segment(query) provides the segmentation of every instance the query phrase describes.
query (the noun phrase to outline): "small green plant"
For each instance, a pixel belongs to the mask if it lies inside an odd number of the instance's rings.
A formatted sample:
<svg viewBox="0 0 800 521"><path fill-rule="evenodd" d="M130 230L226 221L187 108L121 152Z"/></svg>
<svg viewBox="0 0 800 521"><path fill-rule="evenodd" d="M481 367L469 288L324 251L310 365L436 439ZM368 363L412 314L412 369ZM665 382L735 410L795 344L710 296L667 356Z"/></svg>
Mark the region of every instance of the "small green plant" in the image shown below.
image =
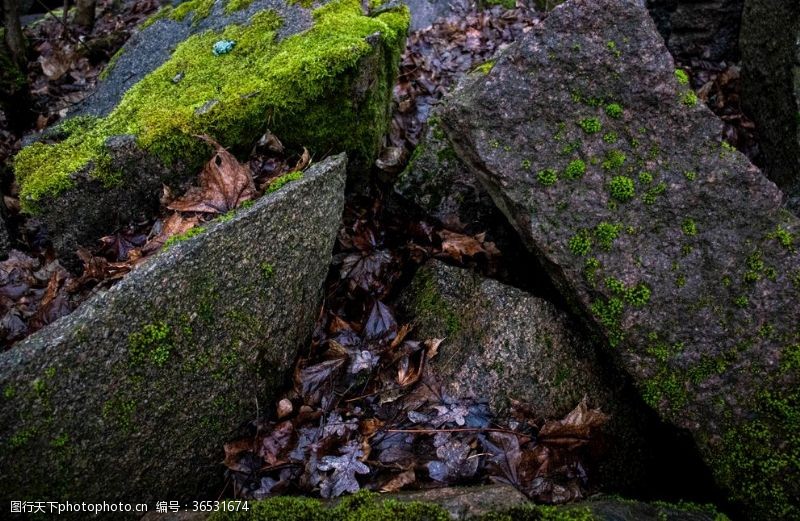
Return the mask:
<svg viewBox="0 0 800 521"><path fill-rule="evenodd" d="M694 181L696 178L696 172L692 171L685 171L684 174L685 178L690 181Z"/></svg>
<svg viewBox="0 0 800 521"><path fill-rule="evenodd" d="M642 199L645 204L650 205L654 204L659 196L663 194L666 190L666 182L661 182L657 185L647 190Z"/></svg>
<svg viewBox="0 0 800 521"><path fill-rule="evenodd" d="M687 218L682 222L681 228L684 234L688 236L697 236L697 227L695 222L692 218Z"/></svg>
<svg viewBox="0 0 800 521"><path fill-rule="evenodd" d="M590 134L594 134L600 132L602 128L602 125L599 119L593 117L591 118L587 118L582 120L578 123L585 133Z"/></svg>
<svg viewBox="0 0 800 521"><path fill-rule="evenodd" d="M742 295L734 299L734 303L737 307L742 308L746 308L749 304L749 300L746 296Z"/></svg>
<svg viewBox="0 0 800 521"><path fill-rule="evenodd" d="M778 226L775 231L769 234L768 237L769 238L777 240L786 250L790 251L794 251L794 237L792 233L787 230L782 228Z"/></svg>
<svg viewBox="0 0 800 521"><path fill-rule="evenodd" d="M622 167L626 160L626 155L618 150L611 150L606 153L606 158L602 164L602 168L606 170L611 170L618 169Z"/></svg>
<svg viewBox="0 0 800 521"><path fill-rule="evenodd" d="M623 114L623 109L621 105L617 103L613 103L606 105L605 110L606 114L610 117L615 119L619 119Z"/></svg>
<svg viewBox="0 0 800 521"><path fill-rule="evenodd" d="M609 183L609 190L612 198L620 202L626 202L632 199L635 195L635 188L633 180L626 176L614 176Z"/></svg>
<svg viewBox="0 0 800 521"><path fill-rule="evenodd" d="M532 163L530 159L523 159L521 163L521 167L525 170L530 170L532 166Z"/></svg>
<svg viewBox="0 0 800 521"><path fill-rule="evenodd" d="M565 176L569 179L576 179L581 177L585 174L586 170L586 165L584 161L580 159L575 159L568 164L565 171Z"/></svg>
<svg viewBox="0 0 800 521"><path fill-rule="evenodd" d="M641 184L649 184L653 182L653 177L651 173L646 171L641 171L638 175L638 179Z"/></svg>
<svg viewBox="0 0 800 521"><path fill-rule="evenodd" d="M603 141L609 144L613 144L617 142L619 138L617 134L614 131L606 133L603 137Z"/></svg>
<svg viewBox="0 0 800 521"><path fill-rule="evenodd" d="M592 243L591 241L591 237L588 230L582 229L571 238L568 245L572 253L577 256L582 256L586 255L590 252Z"/></svg>
<svg viewBox="0 0 800 521"><path fill-rule="evenodd" d="M680 85L688 85L689 83L689 77L686 71L685 71L681 69L676 69L674 73L675 77L677 81Z"/></svg>
<svg viewBox="0 0 800 521"><path fill-rule="evenodd" d="M695 92L691 90L687 90L681 97L681 101L684 105L689 106L694 106L698 103L698 98Z"/></svg>
<svg viewBox="0 0 800 521"><path fill-rule="evenodd" d="M538 172L537 177L538 182L544 186L551 186L558 181L558 175L555 169L546 169Z"/></svg>
<svg viewBox="0 0 800 521"><path fill-rule="evenodd" d="M595 231L595 237L600 247L606 250L610 250L614 241L619 235L622 226L619 224L613 224L603 221L596 226Z"/></svg>

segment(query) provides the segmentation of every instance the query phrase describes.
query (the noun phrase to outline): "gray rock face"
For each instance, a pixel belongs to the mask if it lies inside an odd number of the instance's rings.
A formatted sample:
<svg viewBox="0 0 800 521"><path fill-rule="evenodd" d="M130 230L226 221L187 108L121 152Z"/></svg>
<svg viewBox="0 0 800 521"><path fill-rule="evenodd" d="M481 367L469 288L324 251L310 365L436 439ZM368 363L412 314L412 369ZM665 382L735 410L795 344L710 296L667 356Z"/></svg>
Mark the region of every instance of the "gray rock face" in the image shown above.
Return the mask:
<svg viewBox="0 0 800 521"><path fill-rule="evenodd" d="M419 270L410 287L401 297L400 308L415 324L415 329L421 338L445 338L432 362L433 373L438 376L453 397L487 402L494 414L501 418L508 414L512 400L521 401L543 418L560 419L587 396L590 406L599 408L611 417L608 427L610 453L600 465L598 475L591 475L592 483L603 483L607 490L629 493L639 492L659 479L652 471L663 472L663 465L654 461L656 452L671 452L655 440L647 411L636 405L635 393L619 374L600 356L595 343L581 334L582 328L551 303L515 288L433 260Z"/></svg>
<svg viewBox="0 0 800 521"><path fill-rule="evenodd" d="M405 200L413 204L430 217L438 221L448 229L464 233L478 233L486 229L487 224L497 220L499 214L488 193L464 163L456 154L439 125L435 109L428 123L428 128L406 169L399 175L394 187L395 193Z"/></svg>
<svg viewBox="0 0 800 521"><path fill-rule="evenodd" d="M738 39L744 0L647 0L647 6L670 50L675 56L683 58L696 57L714 61L736 59L738 55Z"/></svg>
<svg viewBox="0 0 800 521"><path fill-rule="evenodd" d="M300 180L258 200L252 207L239 211L232 219L211 224L201 235L175 245L146 262L111 289L86 302L77 310L0 355L0 469L0 489L3 500L18 499L129 502L198 498L221 489L221 447L233 428L255 415L259 404L267 403L292 365L297 351L311 333L343 206L346 160L342 154L312 166Z"/></svg>
<svg viewBox="0 0 800 521"><path fill-rule="evenodd" d="M500 56L490 74L466 87L445 106L441 122L457 153L466 160L530 248L541 259L565 297L606 340L608 352L631 375L645 400L666 420L690 431L717 481L752 518L787 519L800 517L800 471L795 464L800 454L800 386L800 329L800 222L782 207L782 194L773 183L730 146L719 141L721 124L674 73L674 64L646 11L624 0L575 0L558 7L545 21Z"/></svg>
<svg viewBox="0 0 800 521"><path fill-rule="evenodd" d="M741 36L743 99L746 108L758 125L760 145L766 157L768 175L788 195L788 207L800 216L800 3L794 0L747 0L743 16Z"/></svg>

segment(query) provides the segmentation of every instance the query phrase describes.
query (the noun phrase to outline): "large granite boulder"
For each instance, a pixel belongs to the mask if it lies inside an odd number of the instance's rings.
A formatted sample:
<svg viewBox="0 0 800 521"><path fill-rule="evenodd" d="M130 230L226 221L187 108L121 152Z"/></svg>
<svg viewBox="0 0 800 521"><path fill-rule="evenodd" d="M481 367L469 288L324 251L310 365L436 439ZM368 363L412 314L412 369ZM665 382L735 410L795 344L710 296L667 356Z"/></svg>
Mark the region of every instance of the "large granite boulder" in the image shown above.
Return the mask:
<svg viewBox="0 0 800 521"><path fill-rule="evenodd" d="M743 5L746 0L646 0L647 5L668 47L674 56L684 59L699 58L713 61L726 60L735 60L739 56L738 41Z"/></svg>
<svg viewBox="0 0 800 521"><path fill-rule="evenodd" d="M717 481L751 518L784 519L800 517L800 323L800 221L783 208L783 196L777 187L730 145L720 141L721 124L686 85L685 75L677 71L648 13L631 0L574 0L559 7L540 25L501 54L489 74L462 89L443 109L442 125L455 150L467 162L532 251L539 256L562 293L608 345L608 352L631 375L645 400L667 421L690 431Z"/></svg>
<svg viewBox="0 0 800 521"><path fill-rule="evenodd" d="M747 0L743 16L741 35L743 104L758 125L759 143L766 159L766 173L788 196L788 207L800 216L800 3L795 0Z"/></svg>
<svg viewBox="0 0 800 521"><path fill-rule="evenodd" d="M282 384L299 348L311 334L343 206L346 160L342 154L310 167L301 179L255 202L253 206L209 225L203 233L170 247L139 267L111 289L93 298L71 313L0 355L0 495L3 500L45 500L149 502L152 509L156 500L188 500L218 495L222 484L222 445L233 429L254 416Z"/></svg>
<svg viewBox="0 0 800 521"><path fill-rule="evenodd" d="M401 312L414 323L419 338L444 338L437 356L431 360L433 371L452 397L487 402L496 418L507 417L513 401L520 401L541 418L561 419L584 398L610 416L605 444L609 450L598 463L596 473L590 476L590 482L615 493L638 494L656 493L678 495L707 492L706 472L684 478L684 483L677 484L661 477L671 472L666 470L679 462L684 468L697 467L696 457L683 440L665 438L663 427L641 401L626 380L600 354L597 343L588 337L581 325L548 301L466 270L431 261L420 269L399 301Z"/></svg>
<svg viewBox="0 0 800 521"><path fill-rule="evenodd" d="M359 0L333 0L314 3L289 0L254 0L250 2L192 0L173 8L169 5L148 21L140 32L133 36L109 65L104 80L80 110L42 140L23 149L14 160L23 209L41 218L58 250L71 254L76 244L91 242L119 225L157 210L162 184L175 188L196 174L207 155L207 145L194 136L206 133L234 152L247 152L268 127L290 148L308 147L315 157L336 150L348 151L353 171L367 171L378 152L389 121L390 97L408 25L408 9L400 6L370 16Z"/></svg>

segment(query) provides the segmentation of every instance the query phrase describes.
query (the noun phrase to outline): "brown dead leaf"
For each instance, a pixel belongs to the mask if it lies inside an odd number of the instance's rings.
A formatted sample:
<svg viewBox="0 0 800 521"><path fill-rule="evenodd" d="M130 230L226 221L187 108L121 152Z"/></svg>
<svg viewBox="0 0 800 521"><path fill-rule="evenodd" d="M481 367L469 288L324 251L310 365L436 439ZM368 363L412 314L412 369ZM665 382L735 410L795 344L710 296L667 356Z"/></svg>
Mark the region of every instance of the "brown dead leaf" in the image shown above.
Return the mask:
<svg viewBox="0 0 800 521"><path fill-rule="evenodd" d="M493 242L485 242L485 232L474 236L461 234L447 230L437 232L442 241L442 252L446 255L460 262L463 257L473 257L479 254L484 254L491 257L500 254Z"/></svg>
<svg viewBox="0 0 800 521"><path fill-rule="evenodd" d="M303 170L307 168L311 162L311 157L309 152L304 146L302 156L295 165L289 172L289 173Z"/></svg>
<svg viewBox="0 0 800 521"><path fill-rule="evenodd" d="M144 245L141 250L144 255L152 253L161 249L168 239L173 236L182 234L198 224L199 218L196 216L185 217L178 213L173 213L166 220L160 221L154 226L154 230L158 230L155 236Z"/></svg>
<svg viewBox="0 0 800 521"><path fill-rule="evenodd" d="M597 409L589 409L585 397L577 407L561 420L555 421L548 421L544 424L539 432L539 442L547 444L575 448L586 444L592 439L595 432L604 426L610 417Z"/></svg>
<svg viewBox="0 0 800 521"><path fill-rule="evenodd" d="M248 472L251 470L249 466L240 464L240 456L244 453L253 451L253 439L240 439L235 441L224 444L224 448L225 458L223 464L232 471L239 472Z"/></svg>
<svg viewBox="0 0 800 521"><path fill-rule="evenodd" d="M239 163L234 156L208 136L198 136L216 148L215 154L205 166L200 175L200 186L191 188L180 198L170 203L166 208L185 212L225 213L235 208L243 202L251 199L257 194L249 166Z"/></svg>

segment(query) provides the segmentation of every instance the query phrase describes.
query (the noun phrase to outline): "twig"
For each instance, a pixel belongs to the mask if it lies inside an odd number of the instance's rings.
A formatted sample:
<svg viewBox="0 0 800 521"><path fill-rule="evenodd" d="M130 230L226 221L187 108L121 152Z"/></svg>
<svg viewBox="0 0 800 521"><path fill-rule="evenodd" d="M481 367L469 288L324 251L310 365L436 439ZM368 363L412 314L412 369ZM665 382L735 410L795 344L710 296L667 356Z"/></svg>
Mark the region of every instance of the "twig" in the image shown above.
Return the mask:
<svg viewBox="0 0 800 521"><path fill-rule="evenodd" d="M385 432L394 433L432 434L448 432L496 432L513 434L521 438L532 439L532 436L522 434L512 430L496 428L452 428L448 429L386 429Z"/></svg>

